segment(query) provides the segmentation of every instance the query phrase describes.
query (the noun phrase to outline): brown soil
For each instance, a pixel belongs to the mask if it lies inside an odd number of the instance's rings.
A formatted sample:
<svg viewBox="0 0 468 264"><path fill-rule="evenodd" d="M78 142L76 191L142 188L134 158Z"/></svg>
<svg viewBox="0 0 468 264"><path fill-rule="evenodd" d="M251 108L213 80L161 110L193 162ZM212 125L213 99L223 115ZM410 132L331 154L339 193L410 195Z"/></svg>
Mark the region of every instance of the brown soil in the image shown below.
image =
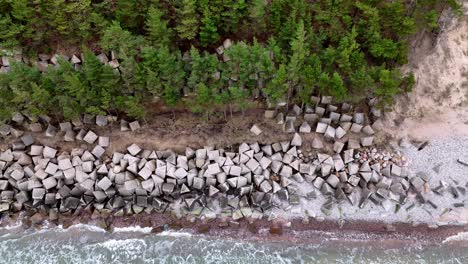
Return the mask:
<svg viewBox="0 0 468 264"><path fill-rule="evenodd" d="M267 144L291 140L292 134L283 132L282 125L278 125L275 119L264 119L264 108L253 108L246 111L245 114L237 113L225 119L223 114L212 117L207 121L202 117L185 111L177 112L174 118L172 113L158 109L148 118L147 123L141 122L142 128L134 132L126 131L120 132L120 123L116 122L105 127L88 126L84 129L91 129L99 135L110 137L110 145L107 149L107 154L125 151L128 146L134 143L145 149L156 150L173 150L179 153L183 153L186 147L199 148L210 146L229 149L238 145L242 142ZM87 145L84 141L68 142L63 142L63 134L59 134L53 138L45 137L44 132L40 133L34 133L36 143L53 147L57 147L60 151L70 151L74 148L79 147L86 149L92 149L94 145ZM307 152L312 150L311 144L314 137L324 137L313 133L301 135L303 140L302 150ZM253 124L257 124L263 131L258 137L249 131ZM6 149L10 143L14 142L16 138L0 142L0 149ZM326 145L325 152L331 152L332 143ZM298 118L296 126L302 124L302 119ZM377 141L384 141L385 137L381 136Z"/></svg>

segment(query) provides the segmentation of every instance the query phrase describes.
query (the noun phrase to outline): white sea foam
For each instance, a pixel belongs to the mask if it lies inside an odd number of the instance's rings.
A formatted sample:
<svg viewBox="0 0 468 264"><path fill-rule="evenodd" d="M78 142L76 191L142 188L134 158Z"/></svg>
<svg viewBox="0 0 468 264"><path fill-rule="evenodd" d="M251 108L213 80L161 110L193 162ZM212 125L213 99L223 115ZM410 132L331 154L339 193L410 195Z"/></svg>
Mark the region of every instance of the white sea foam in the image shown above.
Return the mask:
<svg viewBox="0 0 468 264"><path fill-rule="evenodd" d="M69 227L68 229L77 229L89 231L94 232L99 232L104 233L108 232L104 229L94 225L83 224L79 223L81 224L76 224ZM60 225L59 227L63 229L64 228Z"/></svg>
<svg viewBox="0 0 468 264"><path fill-rule="evenodd" d="M14 223L13 224L2 227L0 227L0 230L11 230L20 228L22 225L21 221L18 221Z"/></svg>
<svg viewBox="0 0 468 264"><path fill-rule="evenodd" d="M178 237L189 237L193 236L193 235L187 232L182 232L174 231L168 230L170 231L164 231L158 234L159 236L163 236Z"/></svg>
<svg viewBox="0 0 468 264"><path fill-rule="evenodd" d="M468 232L461 232L455 235L451 236L450 236L444 239L442 243L446 243L454 241L468 241Z"/></svg>
<svg viewBox="0 0 468 264"><path fill-rule="evenodd" d="M128 227L117 227L113 228L113 232L115 233L118 232L128 232L145 233L150 233L152 230L152 228L150 227L130 226Z"/></svg>

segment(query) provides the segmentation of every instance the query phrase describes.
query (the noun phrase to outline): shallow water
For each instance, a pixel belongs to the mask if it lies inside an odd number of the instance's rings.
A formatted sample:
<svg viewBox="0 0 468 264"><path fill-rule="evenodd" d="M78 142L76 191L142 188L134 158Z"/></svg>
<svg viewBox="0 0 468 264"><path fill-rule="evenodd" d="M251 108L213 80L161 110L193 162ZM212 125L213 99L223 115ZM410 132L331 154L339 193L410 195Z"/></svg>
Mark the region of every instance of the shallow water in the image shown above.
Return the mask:
<svg viewBox="0 0 468 264"><path fill-rule="evenodd" d="M440 245L423 246L410 242L400 241L395 244L387 241L369 243L363 240L347 241L330 239L313 243L307 242L269 241L242 241L223 237L215 238L181 232L165 232L158 234L151 234L149 228L130 228L116 229L117 232L109 233L99 228L85 225L77 225L65 230L59 227L34 231L17 231L13 229L0 231L0 263L367 263L468 263L468 244L464 241L454 241Z"/></svg>

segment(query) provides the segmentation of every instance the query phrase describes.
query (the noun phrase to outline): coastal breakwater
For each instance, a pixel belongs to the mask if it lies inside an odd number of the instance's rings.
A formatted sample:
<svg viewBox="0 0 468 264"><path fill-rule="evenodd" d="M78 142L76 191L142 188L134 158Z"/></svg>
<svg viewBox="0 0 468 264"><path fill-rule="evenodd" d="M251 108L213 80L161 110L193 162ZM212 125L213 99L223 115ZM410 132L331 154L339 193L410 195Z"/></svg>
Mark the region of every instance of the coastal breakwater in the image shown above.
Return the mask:
<svg viewBox="0 0 468 264"><path fill-rule="evenodd" d="M63 133L65 141L78 141L88 144L68 152L53 147L36 144L31 132L24 133L12 126L2 129L4 135L18 137L18 141L0 154L0 198L0 211L4 213L25 211L36 212L32 217L32 222L43 220L46 216L53 220L60 214L77 214L81 210L89 210L103 216L119 216L149 213L170 213L180 218L190 216L207 218L258 219L294 218L343 221L356 220L437 224L436 217L447 213L447 205L464 208L465 182L449 183L442 181L432 181L425 173L415 173L408 169L406 159L396 152L380 151L373 147L374 133L380 112L373 110L373 125L369 126L370 118L363 113L346 114L342 111L353 111L349 105L333 106L329 97L322 97L314 108L307 107L304 112L297 105L285 116L281 113L266 111L266 118L276 118L286 131L291 133L291 140L268 144L252 143L242 143L235 147L225 148L206 147L198 149L186 148L185 153L177 153L171 150L146 150L133 143L123 152L105 153L110 138L96 135L92 130L86 130L79 125L94 122L99 126L107 125L106 117L85 117L82 123L60 123L60 133L49 123L45 132L46 136L53 137ZM138 122L127 123L122 121L121 130L136 130L140 128ZM311 142L302 139L304 134L314 133L308 128L315 127L315 135ZM24 123L25 117L16 115L13 119L16 124ZM40 123L27 124L39 132ZM295 132L297 122L301 122L299 133Z"/></svg>

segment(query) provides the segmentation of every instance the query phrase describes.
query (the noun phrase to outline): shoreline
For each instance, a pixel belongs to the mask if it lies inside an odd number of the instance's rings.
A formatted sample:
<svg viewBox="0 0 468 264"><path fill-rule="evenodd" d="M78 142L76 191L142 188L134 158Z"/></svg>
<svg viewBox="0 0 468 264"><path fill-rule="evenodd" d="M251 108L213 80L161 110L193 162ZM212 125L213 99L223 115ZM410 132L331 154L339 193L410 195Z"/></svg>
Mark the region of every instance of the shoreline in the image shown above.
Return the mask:
<svg viewBox="0 0 468 264"><path fill-rule="evenodd" d="M127 228L131 227L152 228L150 234L158 234L167 231L181 231L196 235L201 235L211 238L227 238L246 241L271 241L275 242L286 241L294 243L309 243L333 240L345 243L349 242L368 243L379 241L391 245L400 245L412 241L421 245L439 245L447 239L468 231L468 225L451 225L439 226L435 228L423 223L417 225L405 223L395 223L391 224L380 221L347 221L341 222L330 220L321 221L314 219L307 221L296 219L287 220L283 219L270 220L266 219L243 219L236 221L225 218L204 219L188 218L178 218L165 213L156 213L125 216L110 216L106 219L100 218L93 219L92 213L82 213L74 216L60 216L59 220L52 221L45 219L38 223L31 223L31 219L28 215L15 214L0 221L0 229L7 230L18 229L23 232L32 228L36 230L43 230L60 226L64 229L81 224L97 227L109 233L113 233L115 228Z"/></svg>

